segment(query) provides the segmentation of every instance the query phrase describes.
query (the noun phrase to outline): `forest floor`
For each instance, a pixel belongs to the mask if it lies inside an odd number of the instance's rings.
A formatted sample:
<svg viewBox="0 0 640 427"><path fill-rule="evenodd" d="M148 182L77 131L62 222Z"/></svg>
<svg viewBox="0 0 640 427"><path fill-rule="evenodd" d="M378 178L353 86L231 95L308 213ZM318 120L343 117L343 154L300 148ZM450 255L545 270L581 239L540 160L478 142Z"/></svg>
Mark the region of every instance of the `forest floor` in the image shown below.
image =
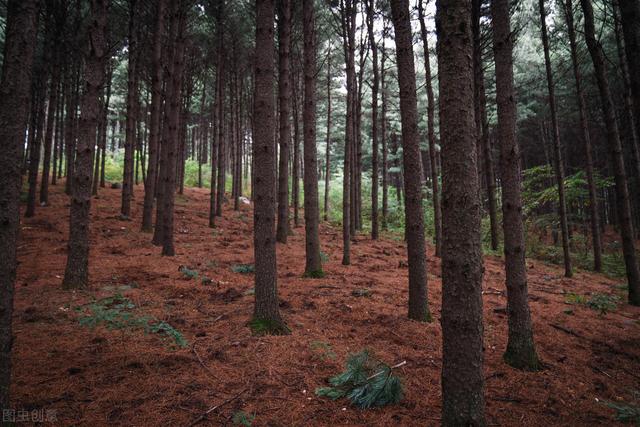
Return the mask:
<svg viewBox="0 0 640 427"><path fill-rule="evenodd" d="M189 425L210 409L199 425L231 425L240 411L255 416L253 426L360 425L439 425L441 405L440 261L428 249L429 299L435 322L424 324L406 319L408 291L406 256L403 242L388 236L376 243L361 235L352 246L352 266L341 266L341 231L326 224L321 225L321 248L328 257L324 279L304 279L304 228L296 228L287 245L278 245L278 281L281 311L292 332L289 336L253 337L247 323L253 311L253 275L233 271L239 265L253 263L251 206L243 206L239 213L227 207L215 230L208 227L209 198L207 189L188 189L176 199L176 257L166 258L150 242L151 235L139 232L143 189L137 186L132 221L119 219L120 190L100 188L100 196L92 202L91 233L91 288L83 291L62 291L68 228L68 200L60 185L52 187L51 206L38 208L35 218L22 220L15 302L12 405L17 410L54 410L58 425ZM640 389L640 309L625 304L620 281L580 271L571 279L562 278L562 269L528 259L530 301L538 351L546 369L539 372L519 372L502 361L507 335L506 300L502 259L490 256L485 258L484 293L486 403L489 425L587 425L613 423L615 412L601 402L633 402L634 390ZM408 362L398 370L405 387L405 398L398 405L359 411L345 400L333 401L315 396L314 390L343 369L346 357L367 347L388 364ZM616 311L601 315L583 303L568 304L569 291L578 303L596 294L616 294L622 297ZM172 326L164 335L142 329L149 315ZM111 315L113 329L85 324L101 316L103 320ZM198 272L198 277L189 279L179 266ZM187 339L188 344L181 349L173 339ZM120 294L127 299L103 300Z"/></svg>

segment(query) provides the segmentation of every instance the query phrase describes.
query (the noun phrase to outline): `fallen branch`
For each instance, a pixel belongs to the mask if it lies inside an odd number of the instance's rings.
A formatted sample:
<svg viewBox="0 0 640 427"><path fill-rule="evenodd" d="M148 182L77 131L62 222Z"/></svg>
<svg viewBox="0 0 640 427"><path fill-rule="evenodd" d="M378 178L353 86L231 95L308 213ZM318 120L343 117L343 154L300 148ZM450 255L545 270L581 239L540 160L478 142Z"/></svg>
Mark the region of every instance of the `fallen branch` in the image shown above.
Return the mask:
<svg viewBox="0 0 640 427"><path fill-rule="evenodd" d="M189 423L189 427L192 427L202 421L211 413L215 411L221 407L237 399L238 398L248 390L246 388L241 391L241 392L234 396L217 405L213 406L203 413L198 417L190 424Z"/></svg>
<svg viewBox="0 0 640 427"><path fill-rule="evenodd" d="M606 348L613 354L617 355L624 356L634 361L638 361L640 358L636 355L627 353L605 342L590 338L580 334L571 329L556 324L550 323L550 326L567 334L587 341L593 344L602 346Z"/></svg>

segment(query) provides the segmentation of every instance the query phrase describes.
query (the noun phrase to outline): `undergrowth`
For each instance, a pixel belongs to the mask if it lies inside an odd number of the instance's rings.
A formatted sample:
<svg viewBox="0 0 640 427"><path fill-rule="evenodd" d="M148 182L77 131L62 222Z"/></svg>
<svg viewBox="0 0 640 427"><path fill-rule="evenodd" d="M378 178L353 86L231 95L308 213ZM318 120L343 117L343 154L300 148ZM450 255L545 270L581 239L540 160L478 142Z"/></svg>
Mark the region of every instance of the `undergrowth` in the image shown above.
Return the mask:
<svg viewBox="0 0 640 427"><path fill-rule="evenodd" d="M239 264L231 267L231 270L236 273L245 274L250 274L255 272L255 268L253 264Z"/></svg>
<svg viewBox="0 0 640 427"><path fill-rule="evenodd" d="M140 316L133 312L136 307L134 303L129 299L119 294L97 300L85 305L76 307L75 310L82 315L79 320L79 324L93 329L98 326L103 326L108 329L131 330L142 329L146 333L160 334L163 338L172 340L174 344L181 348L188 347L188 342L182 334L168 323L151 316Z"/></svg>
<svg viewBox="0 0 640 427"><path fill-rule="evenodd" d="M393 374L393 368L375 358L369 351L365 350L348 357L345 371L329 379L330 387L320 387L316 389L316 395L334 400L346 397L350 400L352 404L362 409L374 407L380 407L399 402L403 396L403 387L400 378Z"/></svg>

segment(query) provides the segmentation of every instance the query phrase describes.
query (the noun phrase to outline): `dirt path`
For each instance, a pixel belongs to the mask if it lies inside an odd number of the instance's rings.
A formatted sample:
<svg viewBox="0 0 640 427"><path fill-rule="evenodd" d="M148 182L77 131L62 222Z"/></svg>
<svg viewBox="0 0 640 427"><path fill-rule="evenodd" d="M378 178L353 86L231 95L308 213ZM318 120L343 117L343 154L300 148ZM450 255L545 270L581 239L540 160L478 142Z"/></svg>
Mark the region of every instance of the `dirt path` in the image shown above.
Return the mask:
<svg viewBox="0 0 640 427"><path fill-rule="evenodd" d="M353 246L352 266L341 266L341 231L327 226L321 226L322 251L328 256L324 279L301 279L304 267L304 231L299 227L287 246L278 246L279 284L282 312L293 334L283 337L253 337L246 325L253 308L253 275L232 272L232 266L252 263L252 212L246 205L239 213L228 209L215 230L208 228L208 191L190 189L176 199L176 257L163 258L140 228L142 188L137 187L132 222L118 219L120 190L104 189L93 203L91 237L91 290L72 292L62 291L68 224L68 202L59 184L51 196L52 207L39 208L34 219L23 220L19 253L20 262L15 301L13 405L17 410L54 409L58 425L188 425L204 412L218 405L200 425L231 425L234 412L255 414L254 426L327 425L439 425L440 408L441 330L440 325L440 265L429 248L429 302L436 321L428 325L406 320L407 273L404 243L388 239L373 243L361 236ZM528 259L531 306L538 351L547 368L539 373L522 373L503 364L501 356L506 344L506 303L502 260L487 256L484 285L486 400L490 425L589 425L612 422L613 411L595 400L631 400L633 390L640 388L640 309L620 303L618 311L601 316L583 305L566 305L563 290L580 294L618 292L619 282L597 275L578 272L573 279L562 279L561 270ZM388 363L407 362L400 370L406 389L405 399L397 406L363 411L350 407L346 401L333 402L315 397L314 390L340 370L347 355L367 347ZM151 316L167 322L189 341L188 348L176 348L171 339L139 330L81 327L79 306L120 293L134 303L133 316ZM178 270L181 265L198 272L198 279L188 279ZM370 289L370 296L354 296L354 290ZM203 275L213 281L203 285Z"/></svg>

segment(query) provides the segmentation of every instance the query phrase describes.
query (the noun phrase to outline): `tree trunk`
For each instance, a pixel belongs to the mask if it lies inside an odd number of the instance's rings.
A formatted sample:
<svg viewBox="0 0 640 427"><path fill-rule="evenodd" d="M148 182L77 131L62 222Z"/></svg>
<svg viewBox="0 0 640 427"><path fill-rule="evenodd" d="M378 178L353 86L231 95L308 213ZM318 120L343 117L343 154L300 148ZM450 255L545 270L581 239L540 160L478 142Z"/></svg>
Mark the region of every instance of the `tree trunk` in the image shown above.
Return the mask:
<svg viewBox="0 0 640 427"><path fill-rule="evenodd" d="M63 283L65 289L85 288L88 284L89 276L89 232L93 152L100 109L100 91L105 79L105 66L108 55L106 40L107 21L109 0L90 0L90 14L88 22L88 32L84 73L84 89L81 101L81 112L78 130L78 141L76 147L76 158L73 176L67 179L72 179L70 209L68 254Z"/></svg>
<svg viewBox="0 0 640 427"><path fill-rule="evenodd" d="M640 1L636 0L618 0L620 10L626 55L627 62L630 76L636 76L630 79L630 83L633 100L633 104L635 117L636 133L640 137L640 79L637 77L640 76L640 55L637 53L640 52Z"/></svg>
<svg viewBox="0 0 640 427"><path fill-rule="evenodd" d="M387 127L386 113L387 111L387 88L385 82L385 64L386 60L385 39L383 36L382 43L381 74L380 78L381 82L381 101L382 105L380 122L381 132L382 170L382 229L387 231L388 227L387 219L388 217L388 158L387 135L386 131ZM383 31L386 36L387 31L386 24L383 17Z"/></svg>
<svg viewBox="0 0 640 427"><path fill-rule="evenodd" d="M19 213L20 195L22 178L21 167L24 139L31 93L32 66L36 41L38 6L38 0L9 0L6 6L4 53L0 85L0 140L4 146L0 153L0 260L0 345L0 407L10 408L11 354L13 339L12 324L14 288L17 266L17 242L20 222Z"/></svg>
<svg viewBox="0 0 640 427"><path fill-rule="evenodd" d="M372 179L371 198L372 202L371 211L371 236L372 240L377 240L379 235L378 214L378 192L379 170L378 155L379 151L378 142L378 116L377 111L379 84L378 55L376 41L374 33L374 11L375 7L374 0L368 0L366 4L367 6L367 23L370 43L372 56L373 80L371 95L371 125L372 131L371 135L372 141Z"/></svg>
<svg viewBox="0 0 640 427"><path fill-rule="evenodd" d="M435 104L432 83L432 78L429 55L428 36L426 27L422 0L418 0L418 6L419 18L421 30L421 36L423 44L427 97L428 104L427 109L428 142L429 146L429 155L431 167L432 198L433 202L435 238L435 256L439 258L441 254L442 238L442 219L438 164L437 159L435 129Z"/></svg>
<svg viewBox="0 0 640 427"><path fill-rule="evenodd" d="M437 0L436 22L440 103L440 130L442 145L443 197L442 202L443 218L442 269L442 305L441 318L443 341L442 393L443 397L442 424L446 426L459 425L481 426L486 424L484 409L482 286L483 267L481 237L481 211L478 182L473 94L473 73L471 21L471 2L463 0Z"/></svg>
<svg viewBox="0 0 640 427"><path fill-rule="evenodd" d="M563 163L561 153L559 128L558 123L555 100L555 91L549 52L549 44L545 19L546 15L544 4L544 0L539 0L540 25L545 59L546 73L548 89L548 99L552 123L555 173L558 188L559 204L558 208L560 220L565 272L565 277L572 277L572 270L570 254L567 213L565 195Z"/></svg>
<svg viewBox="0 0 640 427"><path fill-rule="evenodd" d="M125 142L124 165L122 185L121 216L124 218L131 218L131 200L133 196L134 174L134 162L136 134L136 111L138 92L138 79L137 24L139 7L136 0L129 0L129 11L130 17L129 21L128 46L127 92L126 109L126 121Z"/></svg>
<svg viewBox="0 0 640 427"><path fill-rule="evenodd" d="M163 67L162 60L162 42L165 31L165 22L164 18L166 7L166 0L159 0L156 7L156 17L153 37L152 58L151 107L149 127L148 152L148 163L143 206L142 224L141 228L143 232L151 232L153 228L153 210L156 191L156 186L158 175L157 171L159 150L160 125L162 106Z"/></svg>
<svg viewBox="0 0 640 427"><path fill-rule="evenodd" d="M480 22L481 20L481 8L483 0L472 0L472 27L474 46L474 94L476 118L476 126L478 142L477 146L480 151L481 148L484 159L484 172L487 185L487 200L490 222L490 227L491 247L494 251L498 249L498 227L496 193L496 186L494 173L493 160L489 136L489 128L486 111L486 99L482 55L482 39Z"/></svg>
<svg viewBox="0 0 640 427"><path fill-rule="evenodd" d="M431 322L431 315L428 307L427 290L426 249L425 243L424 216L422 205L422 175L421 157L417 121L417 109L416 82L410 16L408 0L392 0L391 5L395 35L402 130L402 136L404 171L405 204L405 217L408 258L409 280L409 302L408 315L410 319Z"/></svg>
<svg viewBox="0 0 640 427"><path fill-rule="evenodd" d="M343 46L346 66L347 100L345 135L343 178L343 254L342 265L350 265L351 216L351 202L352 148L354 144L355 129L354 128L354 97L356 96L354 51L355 47L355 24L356 8L353 0L341 0L340 3L341 26L342 30Z"/></svg>
<svg viewBox="0 0 640 427"><path fill-rule="evenodd" d="M618 215L620 224L623 250L628 282L628 298L629 304L640 305L640 273L638 267L637 255L635 251L634 235L627 179L625 170L623 153L620 138L615 109L612 99L606 73L605 57L601 44L596 39L593 12L590 0L581 0L584 17L585 38L593 62L596 79L600 95L602 109L607 135L608 148L614 171L618 209Z"/></svg>
<svg viewBox="0 0 640 427"><path fill-rule="evenodd" d="M176 172L179 144L179 120L181 111L183 70L184 66L185 28L186 14L183 3L179 2L175 7L175 14L172 25L178 26L175 42L174 52L171 56L172 70L167 83L167 89L165 107L165 117L163 150L166 150L165 171L162 175L163 196L162 201L163 205L162 214L162 256L175 256L174 241L174 208L176 184Z"/></svg>
<svg viewBox="0 0 640 427"><path fill-rule="evenodd" d="M502 189L502 203L508 318L508 342L504 360L512 367L525 370L536 370L540 368L534 342L528 298L525 252L526 247L525 240L522 207L520 153L516 132L517 114L513 72L513 37L511 30L509 11L509 0L492 0L491 5L497 96L498 136L500 143L500 162Z"/></svg>
<svg viewBox="0 0 640 427"><path fill-rule="evenodd" d="M331 150L330 152L331 140L331 84L332 80L331 67L331 44L327 56L327 114L326 137L326 149L325 172L325 181L324 204L324 221L329 221L330 203L330 189L331 167L330 158Z"/></svg>
<svg viewBox="0 0 640 427"><path fill-rule="evenodd" d="M51 165L52 146L56 113L58 105L58 88L60 80L60 72L61 68L59 50L57 43L59 43L59 39L57 36L59 26L65 25L56 18L56 36L54 37L53 56L53 60L51 66L51 75L49 99L46 127L46 131L44 141L44 152L43 167L40 190L40 203L43 207L49 204L49 180Z"/></svg>
<svg viewBox="0 0 640 427"><path fill-rule="evenodd" d="M279 99L279 145L280 149L278 183L278 217L276 235L277 242L286 243L290 228L289 219L289 173L288 169L289 161L289 143L291 139L291 122L290 101L291 97L290 58L289 51L290 47L291 19L291 0L281 0L278 4L278 41L279 63L278 91Z"/></svg>
<svg viewBox="0 0 640 427"><path fill-rule="evenodd" d="M255 168L254 221L255 292L255 305L252 324L256 332L276 334L288 333L288 329L280 316L277 288L277 270L274 232L275 222L275 162L274 131L275 125L273 92L274 88L274 63L273 59L274 45L274 0L256 0L256 38L255 61L254 114L255 122L253 152L255 164L261 167Z"/></svg>
<svg viewBox="0 0 640 427"><path fill-rule="evenodd" d="M304 108L303 112L304 152L304 206L306 259L305 276L316 278L324 276L320 254L319 221L318 172L316 138L316 41L314 0L303 0L303 30L304 52Z"/></svg>
<svg viewBox="0 0 640 427"><path fill-rule="evenodd" d="M570 44L571 55L574 75L576 86L576 90L580 119L581 130L585 148L587 180L589 189L589 204L593 251L594 255L594 271L601 271L602 267L602 244L599 223L599 206L596 187L594 176L594 166L592 148L587 116L587 110L582 85L582 79L580 71L580 64L578 58L578 51L573 16L573 6L571 0L565 0L564 7L564 11Z"/></svg>
<svg viewBox="0 0 640 427"><path fill-rule="evenodd" d="M47 71L41 68L37 74L35 87L33 89L33 103L31 125L29 139L28 185L27 203L25 217L32 217L35 215L37 188L37 179L40 160L41 145L45 116L46 81Z"/></svg>

